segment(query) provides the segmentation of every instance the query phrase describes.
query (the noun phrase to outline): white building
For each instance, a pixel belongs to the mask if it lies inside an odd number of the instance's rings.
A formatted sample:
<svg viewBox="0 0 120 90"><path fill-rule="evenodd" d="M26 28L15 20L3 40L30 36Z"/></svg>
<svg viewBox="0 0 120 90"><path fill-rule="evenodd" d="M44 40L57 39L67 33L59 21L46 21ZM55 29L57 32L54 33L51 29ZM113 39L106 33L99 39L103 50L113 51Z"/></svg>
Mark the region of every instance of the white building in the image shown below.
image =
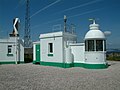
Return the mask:
<svg viewBox="0 0 120 90"><path fill-rule="evenodd" d="M36 42L33 43L33 56L34 58L33 63L40 63L40 65L56 66L61 67L67 68L70 67L78 67L91 68L95 69L107 68L108 66L106 62L106 51L105 47L106 43L105 40L106 42L105 36L103 32L99 30L99 25L94 22L92 23L94 24L90 24L90 29L85 36L84 43L77 43L77 37L74 33L64 32L62 31L58 32L54 32L43 34L40 35L40 41Z"/></svg>
<svg viewBox="0 0 120 90"><path fill-rule="evenodd" d="M18 30L18 26L19 20L20 19L16 18L14 19L14 23L13 27L14 25L14 29L12 33L11 35L10 33L10 37L6 39L0 39L0 64L12 64L23 63L24 61L24 45L23 40L19 38Z"/></svg>
<svg viewBox="0 0 120 90"><path fill-rule="evenodd" d="M0 39L0 64L8 64L23 63L24 61L24 46L22 45L24 45L22 40L20 39L18 38L20 37L10 37L7 39Z"/></svg>

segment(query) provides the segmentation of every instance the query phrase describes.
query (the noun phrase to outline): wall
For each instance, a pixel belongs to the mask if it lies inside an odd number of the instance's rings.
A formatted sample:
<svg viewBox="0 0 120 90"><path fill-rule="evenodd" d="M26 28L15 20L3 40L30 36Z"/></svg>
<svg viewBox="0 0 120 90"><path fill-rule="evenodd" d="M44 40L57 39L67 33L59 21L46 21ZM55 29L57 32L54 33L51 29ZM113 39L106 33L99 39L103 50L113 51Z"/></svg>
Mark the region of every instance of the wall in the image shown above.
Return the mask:
<svg viewBox="0 0 120 90"><path fill-rule="evenodd" d="M19 58L18 59L20 62L24 62L24 44L23 40L20 39L19 42L19 46L18 50L19 54L18 53L19 57L18 55Z"/></svg>
<svg viewBox="0 0 120 90"><path fill-rule="evenodd" d="M40 47L41 45L41 61L48 62L55 62L62 63L63 61L63 43L62 39L64 38L60 37L52 37L50 38L44 38L40 40L41 44ZM53 43L53 56L48 56L48 43Z"/></svg>
<svg viewBox="0 0 120 90"><path fill-rule="evenodd" d="M14 39L11 43L11 40L7 39L0 39L0 62L8 62L13 61L11 62L15 61L15 46ZM12 54L14 55L9 56L7 55L8 53L8 45L12 45Z"/></svg>
<svg viewBox="0 0 120 90"><path fill-rule="evenodd" d="M15 63L16 59L18 62L24 62L24 48L22 40L20 41L21 40L17 41L17 43L16 45L16 40L20 38L16 37L18 38L12 37L11 37L7 39L0 39L0 63L9 63L7 64L11 63ZM12 45L12 53L10 54L8 54L8 45ZM16 50L17 52L17 57L16 54ZM17 45L17 47L15 46Z"/></svg>
<svg viewBox="0 0 120 90"><path fill-rule="evenodd" d="M72 56L74 63L84 63L85 59L84 58L85 47L83 43L75 43L77 44L72 44L70 45L73 56Z"/></svg>
<svg viewBox="0 0 120 90"><path fill-rule="evenodd" d="M89 64L106 64L105 59L106 55L105 52L101 51L96 51L98 52L92 51L94 52L90 51L92 52L85 52L85 62Z"/></svg>

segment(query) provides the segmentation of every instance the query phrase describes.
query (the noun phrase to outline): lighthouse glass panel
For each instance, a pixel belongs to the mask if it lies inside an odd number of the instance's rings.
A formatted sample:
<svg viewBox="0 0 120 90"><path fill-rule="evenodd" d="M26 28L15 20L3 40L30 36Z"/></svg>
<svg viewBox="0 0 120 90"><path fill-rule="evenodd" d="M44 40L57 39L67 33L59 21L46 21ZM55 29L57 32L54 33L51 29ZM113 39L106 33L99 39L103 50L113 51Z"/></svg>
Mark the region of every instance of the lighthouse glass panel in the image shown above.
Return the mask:
<svg viewBox="0 0 120 90"><path fill-rule="evenodd" d="M106 40L104 40L104 51L106 51Z"/></svg>
<svg viewBox="0 0 120 90"><path fill-rule="evenodd" d="M88 51L88 41L86 39L85 44L85 51Z"/></svg>
<svg viewBox="0 0 120 90"><path fill-rule="evenodd" d="M88 51L94 51L94 40L88 40Z"/></svg>
<svg viewBox="0 0 120 90"><path fill-rule="evenodd" d="M103 51L103 40L96 40L96 51Z"/></svg>

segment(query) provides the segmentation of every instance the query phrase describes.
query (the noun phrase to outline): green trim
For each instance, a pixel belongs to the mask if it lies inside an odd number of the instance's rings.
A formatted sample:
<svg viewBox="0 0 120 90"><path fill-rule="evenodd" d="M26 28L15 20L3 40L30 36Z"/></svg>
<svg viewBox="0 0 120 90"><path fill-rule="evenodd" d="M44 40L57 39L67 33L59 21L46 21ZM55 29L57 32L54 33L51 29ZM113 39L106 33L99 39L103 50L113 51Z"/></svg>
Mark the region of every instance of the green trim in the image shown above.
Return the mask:
<svg viewBox="0 0 120 90"><path fill-rule="evenodd" d="M62 63L52 62L45 62L41 61L39 62L33 61L33 65L34 64L40 63L40 65L48 66L52 66L65 68L76 67L81 67L89 69L103 69L108 68L108 64L93 64L79 63L68 63L70 64L66 63Z"/></svg>
<svg viewBox="0 0 120 90"><path fill-rule="evenodd" d="M103 69L108 68L108 64L92 64L80 63L74 63L74 67L81 67L89 69Z"/></svg>
<svg viewBox="0 0 120 90"><path fill-rule="evenodd" d="M52 62L42 62L41 60L40 65L51 66L60 67L64 68L68 68L73 67L73 63L67 64L69 63L64 63L66 64L62 63Z"/></svg>
<svg viewBox="0 0 120 90"><path fill-rule="evenodd" d="M41 62L36 60L31 63L36 64L40 63Z"/></svg>
<svg viewBox="0 0 120 90"><path fill-rule="evenodd" d="M15 64L15 62L14 61L11 61L7 62L0 62L0 64Z"/></svg>
<svg viewBox="0 0 120 90"><path fill-rule="evenodd" d="M20 64L24 64L26 62L22 61L19 61L16 63Z"/></svg>
<svg viewBox="0 0 120 90"><path fill-rule="evenodd" d="M53 56L53 54L48 54L48 56Z"/></svg>
<svg viewBox="0 0 120 90"><path fill-rule="evenodd" d="M84 67L84 63L74 63L74 67Z"/></svg>
<svg viewBox="0 0 120 90"><path fill-rule="evenodd" d="M7 54L7 56L13 56L13 54Z"/></svg>
<svg viewBox="0 0 120 90"><path fill-rule="evenodd" d="M41 60L40 65L51 66L63 67L63 64L62 63L50 62L42 62Z"/></svg>
<svg viewBox="0 0 120 90"><path fill-rule="evenodd" d="M36 61L31 62L34 64L36 64Z"/></svg>
<svg viewBox="0 0 120 90"><path fill-rule="evenodd" d="M108 65L106 64L84 64L84 68L93 69L103 69L108 68Z"/></svg>
<svg viewBox="0 0 120 90"><path fill-rule="evenodd" d="M16 62L14 61L6 61L4 62L0 62L0 66L2 64L16 64ZM25 62L23 61L18 61L17 64L21 64Z"/></svg>
<svg viewBox="0 0 120 90"><path fill-rule="evenodd" d="M65 63L64 66L64 68L67 68L74 67L74 64L72 63L67 64L69 63Z"/></svg>

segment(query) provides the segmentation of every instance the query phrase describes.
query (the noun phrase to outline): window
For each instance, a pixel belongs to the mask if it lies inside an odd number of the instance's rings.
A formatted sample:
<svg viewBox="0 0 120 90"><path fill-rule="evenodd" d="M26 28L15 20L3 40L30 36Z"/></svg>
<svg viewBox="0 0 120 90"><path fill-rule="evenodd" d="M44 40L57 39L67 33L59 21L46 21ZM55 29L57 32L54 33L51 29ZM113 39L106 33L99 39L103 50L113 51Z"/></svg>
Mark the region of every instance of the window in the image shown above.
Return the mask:
<svg viewBox="0 0 120 90"><path fill-rule="evenodd" d="M106 51L106 40L104 40L104 51Z"/></svg>
<svg viewBox="0 0 120 90"><path fill-rule="evenodd" d="M53 43L48 43L48 56L53 56Z"/></svg>
<svg viewBox="0 0 120 90"><path fill-rule="evenodd" d="M86 40L85 43L85 51L94 51L94 40Z"/></svg>
<svg viewBox="0 0 120 90"><path fill-rule="evenodd" d="M53 43L49 43L48 45L48 49L49 53L53 53Z"/></svg>
<svg viewBox="0 0 120 90"><path fill-rule="evenodd" d="M88 41L85 41L85 51L88 51Z"/></svg>
<svg viewBox="0 0 120 90"><path fill-rule="evenodd" d="M12 45L8 45L8 54L12 54Z"/></svg>
<svg viewBox="0 0 120 90"><path fill-rule="evenodd" d="M106 52L106 41L104 40L86 40L85 43L85 51L101 51L105 50Z"/></svg>
<svg viewBox="0 0 120 90"><path fill-rule="evenodd" d="M7 56L13 56L12 49L12 45L8 45L7 49L8 47Z"/></svg>
<svg viewBox="0 0 120 90"><path fill-rule="evenodd" d="M103 40L96 40L96 51L103 51Z"/></svg>
<svg viewBox="0 0 120 90"><path fill-rule="evenodd" d="M88 51L94 51L94 40L88 40Z"/></svg>

